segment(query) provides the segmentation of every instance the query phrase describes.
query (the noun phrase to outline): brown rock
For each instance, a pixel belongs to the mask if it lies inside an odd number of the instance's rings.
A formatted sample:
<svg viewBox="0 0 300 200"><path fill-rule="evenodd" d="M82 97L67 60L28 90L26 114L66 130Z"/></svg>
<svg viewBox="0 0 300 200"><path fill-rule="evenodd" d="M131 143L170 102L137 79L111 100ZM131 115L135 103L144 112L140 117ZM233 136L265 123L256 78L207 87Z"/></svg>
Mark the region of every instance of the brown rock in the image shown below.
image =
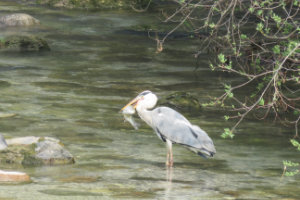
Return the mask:
<svg viewBox="0 0 300 200"><path fill-rule="evenodd" d="M6 171L0 170L0 182L29 182L30 180L30 178L26 173L14 171Z"/></svg>

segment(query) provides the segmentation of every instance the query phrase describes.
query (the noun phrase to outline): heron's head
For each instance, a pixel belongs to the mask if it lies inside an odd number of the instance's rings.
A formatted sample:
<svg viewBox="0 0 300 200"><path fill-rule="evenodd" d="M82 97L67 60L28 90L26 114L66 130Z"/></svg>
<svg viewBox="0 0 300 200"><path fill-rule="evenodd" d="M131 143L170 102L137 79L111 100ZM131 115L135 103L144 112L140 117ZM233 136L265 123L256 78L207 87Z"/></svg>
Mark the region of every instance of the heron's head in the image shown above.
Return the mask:
<svg viewBox="0 0 300 200"><path fill-rule="evenodd" d="M138 109L140 108L151 109L156 105L157 101L157 96L155 94L148 90L141 92L138 96L131 101L125 106L120 110L124 110L127 107L131 105L136 109L136 108Z"/></svg>

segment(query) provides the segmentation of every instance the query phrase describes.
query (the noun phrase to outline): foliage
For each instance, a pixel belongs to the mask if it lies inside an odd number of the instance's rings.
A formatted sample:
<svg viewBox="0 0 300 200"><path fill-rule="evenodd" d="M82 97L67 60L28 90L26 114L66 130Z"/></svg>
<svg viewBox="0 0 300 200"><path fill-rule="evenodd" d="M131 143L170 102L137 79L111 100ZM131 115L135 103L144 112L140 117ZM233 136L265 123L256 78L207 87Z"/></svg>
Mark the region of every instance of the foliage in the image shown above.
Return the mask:
<svg viewBox="0 0 300 200"><path fill-rule="evenodd" d="M299 169L295 169L300 165L299 163L297 163L290 161L283 161L283 167L284 165L283 171L283 175L288 176L293 176L299 174ZM300 150L300 144L297 140L293 139L290 140L290 141L294 147L296 147L299 152ZM292 170L288 170L288 168L292 168Z"/></svg>
<svg viewBox="0 0 300 200"><path fill-rule="evenodd" d="M227 128L221 136L225 138L228 137L232 138L236 128L248 114L255 113L258 119L264 119L269 116L273 116L274 120L278 120L287 125L293 125L295 128L295 136L298 137L298 129L300 118L300 91L299 87L300 67L300 44L299 40L300 26L300 18L299 14L300 4L299 0L252 0L248 1L236 0L229 1L215 0L173 0L178 6L175 12L170 14L164 13L166 17L165 22L177 22L176 26L166 34L163 38L157 39L158 52L162 51L164 42L172 33L180 28L183 28L192 32L196 35L200 35L201 32L208 32L209 36L202 40L200 49L195 56L197 57L206 50L215 55L209 66L211 70L234 74L243 78L243 81L234 85L228 83L224 84L224 94L204 106L212 106L221 105L221 107L228 108L229 114L223 117L226 120L236 119L235 124L231 129ZM239 94L245 89L249 92L249 96L245 97Z"/></svg>
<svg viewBox="0 0 300 200"><path fill-rule="evenodd" d="M252 0L248 1L236 0L229 1L215 0L173 0L179 6L173 14L166 14L165 22L177 22L177 25L162 38L157 40L157 52L162 51L165 40L174 32L180 28L191 31L197 36L206 31L209 36L202 40L200 50L195 54L196 58L206 50L214 55L209 66L212 71L221 71L228 74L234 74L243 79L238 83L224 83L224 93L203 106L214 106L219 105L223 108L227 108L228 114L223 117L226 121L234 119L236 124L231 128L225 128L221 138L233 138L235 130L248 114L253 113L260 119L264 119L270 116L286 125L294 125L296 139L298 135L298 129L300 118L300 47L299 35L300 31L300 0ZM283 176L293 176L299 173L299 163L290 161L283 161ZM300 143L295 139L291 139L291 144L300 152ZM241 95L244 89L250 94L245 97Z"/></svg>
<svg viewBox="0 0 300 200"><path fill-rule="evenodd" d="M292 145L298 149L300 152L300 146L299 142L298 142L294 139L289 140L291 141Z"/></svg>

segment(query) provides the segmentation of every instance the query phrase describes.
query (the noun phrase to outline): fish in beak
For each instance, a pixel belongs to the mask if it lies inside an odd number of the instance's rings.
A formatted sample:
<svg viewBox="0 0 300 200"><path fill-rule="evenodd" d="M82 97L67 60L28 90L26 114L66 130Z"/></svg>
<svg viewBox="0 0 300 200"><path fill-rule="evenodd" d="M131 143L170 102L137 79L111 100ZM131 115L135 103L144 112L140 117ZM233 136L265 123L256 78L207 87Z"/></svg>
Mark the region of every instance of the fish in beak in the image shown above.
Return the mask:
<svg viewBox="0 0 300 200"><path fill-rule="evenodd" d="M137 130L139 128L140 124L136 122L135 121L133 117L134 113L135 114L138 101L140 100L140 97L137 97L131 101L125 106L121 109L121 111L126 121L127 121Z"/></svg>

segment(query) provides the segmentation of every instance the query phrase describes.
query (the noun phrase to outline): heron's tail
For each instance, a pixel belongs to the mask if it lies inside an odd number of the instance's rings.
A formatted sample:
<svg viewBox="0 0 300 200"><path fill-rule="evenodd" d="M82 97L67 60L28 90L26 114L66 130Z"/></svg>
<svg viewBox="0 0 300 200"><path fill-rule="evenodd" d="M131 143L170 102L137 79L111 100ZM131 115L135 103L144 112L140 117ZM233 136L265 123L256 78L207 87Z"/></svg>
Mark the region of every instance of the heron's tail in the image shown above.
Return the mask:
<svg viewBox="0 0 300 200"><path fill-rule="evenodd" d="M216 155L216 151L214 146L213 145L210 149L210 150L205 148L197 149L199 148L189 147L187 148L194 152L200 156L204 158L209 158L214 156L215 153Z"/></svg>
<svg viewBox="0 0 300 200"><path fill-rule="evenodd" d="M206 132L199 127L194 125L192 127L192 131L197 135L197 139L193 145L191 150L198 154L199 155L205 158L213 157L216 152L216 150L212 140L207 134Z"/></svg>
<svg viewBox="0 0 300 200"><path fill-rule="evenodd" d="M204 158L206 158L213 157L216 152L214 151L215 152L204 150L198 150L197 153L198 155Z"/></svg>

